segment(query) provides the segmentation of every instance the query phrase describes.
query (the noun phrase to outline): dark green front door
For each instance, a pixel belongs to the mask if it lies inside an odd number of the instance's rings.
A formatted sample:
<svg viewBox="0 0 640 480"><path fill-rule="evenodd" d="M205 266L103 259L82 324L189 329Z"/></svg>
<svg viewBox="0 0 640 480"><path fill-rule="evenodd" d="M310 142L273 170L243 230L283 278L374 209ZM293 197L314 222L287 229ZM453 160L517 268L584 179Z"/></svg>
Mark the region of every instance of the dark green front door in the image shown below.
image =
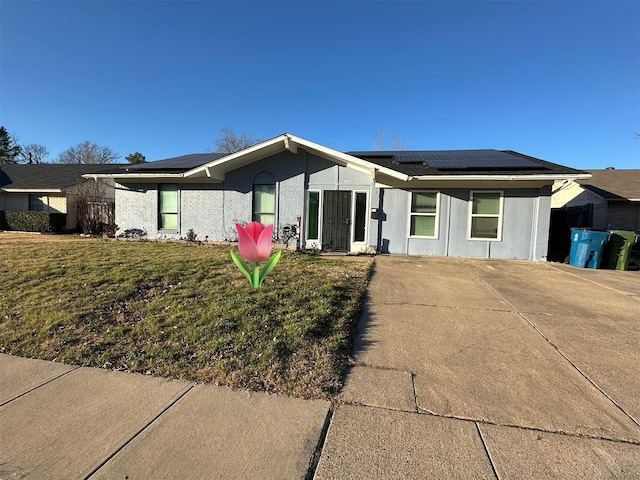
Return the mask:
<svg viewBox="0 0 640 480"><path fill-rule="evenodd" d="M350 247L351 223L351 191L324 191L323 223L322 234L322 246L323 250L332 251L349 251Z"/></svg>

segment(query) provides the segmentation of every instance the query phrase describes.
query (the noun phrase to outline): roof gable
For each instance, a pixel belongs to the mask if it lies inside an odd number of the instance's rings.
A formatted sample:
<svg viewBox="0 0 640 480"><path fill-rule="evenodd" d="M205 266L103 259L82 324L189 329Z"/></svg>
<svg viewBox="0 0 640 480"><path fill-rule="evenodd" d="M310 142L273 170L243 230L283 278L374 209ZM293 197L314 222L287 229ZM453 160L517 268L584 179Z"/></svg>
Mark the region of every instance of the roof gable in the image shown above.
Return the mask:
<svg viewBox="0 0 640 480"><path fill-rule="evenodd" d="M286 151L296 154L299 147L313 154L343 166L348 166L375 176L375 172L379 171L391 177L401 180L407 180L407 175L396 170L387 168L353 156L286 133L255 145L246 149L230 154L184 173L185 178L201 177L205 176L219 181L223 181L226 173L230 171L275 154Z"/></svg>

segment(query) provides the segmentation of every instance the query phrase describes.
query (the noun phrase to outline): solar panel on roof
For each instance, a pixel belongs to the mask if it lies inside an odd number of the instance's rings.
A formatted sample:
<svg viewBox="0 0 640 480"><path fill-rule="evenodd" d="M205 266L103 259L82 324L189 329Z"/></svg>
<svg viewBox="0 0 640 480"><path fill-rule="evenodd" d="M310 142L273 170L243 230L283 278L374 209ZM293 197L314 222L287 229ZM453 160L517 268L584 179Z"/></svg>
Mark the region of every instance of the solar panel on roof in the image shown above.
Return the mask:
<svg viewBox="0 0 640 480"><path fill-rule="evenodd" d="M453 150L445 151L395 152L394 161L401 164L408 164L423 163L430 167L437 169L496 169L519 168L542 168L540 165L530 160L497 150Z"/></svg>

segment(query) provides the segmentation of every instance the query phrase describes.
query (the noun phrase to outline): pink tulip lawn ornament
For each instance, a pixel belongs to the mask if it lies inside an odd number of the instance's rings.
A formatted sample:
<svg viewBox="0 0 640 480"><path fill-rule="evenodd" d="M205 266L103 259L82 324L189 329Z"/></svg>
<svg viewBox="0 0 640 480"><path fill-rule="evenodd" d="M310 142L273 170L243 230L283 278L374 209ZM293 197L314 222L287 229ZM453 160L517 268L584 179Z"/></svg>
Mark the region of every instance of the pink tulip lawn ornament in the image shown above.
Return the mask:
<svg viewBox="0 0 640 480"><path fill-rule="evenodd" d="M262 283L264 279L276 265L282 252L279 251L269 258L272 246L272 241L273 225L266 226L258 222L252 222L244 227L240 224L236 224L236 228L238 233L238 241L239 255L233 250L231 250L231 256L234 262L241 272L246 276L253 288L258 288ZM266 260L262 273L259 268L258 263ZM253 264L251 269L247 262Z"/></svg>

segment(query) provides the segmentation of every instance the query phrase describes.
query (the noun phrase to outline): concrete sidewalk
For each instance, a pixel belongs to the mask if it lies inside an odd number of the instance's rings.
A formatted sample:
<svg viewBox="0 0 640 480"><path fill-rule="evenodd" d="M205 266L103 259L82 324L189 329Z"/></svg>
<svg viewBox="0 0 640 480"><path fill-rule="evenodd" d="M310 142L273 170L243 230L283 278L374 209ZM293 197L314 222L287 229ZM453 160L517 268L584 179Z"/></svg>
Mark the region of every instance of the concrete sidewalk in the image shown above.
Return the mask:
<svg viewBox="0 0 640 480"><path fill-rule="evenodd" d="M640 276L621 271L627 280L612 284L612 272L578 272L544 263L409 257L378 257L354 353L355 361L330 426L316 473L316 479L344 478L640 478L640 302L632 293L640 287Z"/></svg>
<svg viewBox="0 0 640 480"><path fill-rule="evenodd" d="M0 479L131 479L304 478L323 432L330 405L328 401L309 401L282 396L236 391L223 387L167 380L98 369L72 367L49 362L0 355Z"/></svg>
<svg viewBox="0 0 640 480"><path fill-rule="evenodd" d="M163 479L258 478L262 479L529 478L640 478L640 272L587 271L543 263L394 256L378 256L353 355L355 362L337 402L311 401L143 376L0 355L0 479Z"/></svg>

